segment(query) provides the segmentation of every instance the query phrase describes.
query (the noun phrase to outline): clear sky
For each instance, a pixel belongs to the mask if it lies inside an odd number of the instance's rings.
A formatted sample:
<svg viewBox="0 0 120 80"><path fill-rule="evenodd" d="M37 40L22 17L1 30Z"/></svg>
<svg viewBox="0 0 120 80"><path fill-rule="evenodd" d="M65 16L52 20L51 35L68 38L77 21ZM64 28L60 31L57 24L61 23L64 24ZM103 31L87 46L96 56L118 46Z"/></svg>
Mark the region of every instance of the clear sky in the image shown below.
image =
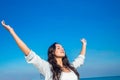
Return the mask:
<svg viewBox="0 0 120 80"><path fill-rule="evenodd" d="M85 64L78 69L79 72L81 76L81 78L86 77L112 76L120 76L120 0L0 0L0 20L5 20L7 24L11 25L22 40L43 59L47 60L47 50L50 45L55 42L58 42L62 44L66 51L66 53L71 63L77 56L78 56L81 49L81 44L80 39L84 37L87 41L87 50L86 55ZM40 77L39 73L35 67L29 64L25 61L24 55L21 50L20 50L11 36L0 24L0 76L1 80L20 80L31 80L40 79Z"/></svg>

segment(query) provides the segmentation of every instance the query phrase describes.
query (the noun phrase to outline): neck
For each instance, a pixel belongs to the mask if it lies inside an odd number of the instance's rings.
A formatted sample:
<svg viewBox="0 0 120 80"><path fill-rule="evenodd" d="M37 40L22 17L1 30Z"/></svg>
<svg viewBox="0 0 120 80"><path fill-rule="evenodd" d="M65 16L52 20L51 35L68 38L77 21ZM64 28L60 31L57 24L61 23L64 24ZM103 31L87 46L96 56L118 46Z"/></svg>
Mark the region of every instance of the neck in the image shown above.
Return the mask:
<svg viewBox="0 0 120 80"><path fill-rule="evenodd" d="M62 68L63 66L62 58L56 58L57 64L61 66Z"/></svg>

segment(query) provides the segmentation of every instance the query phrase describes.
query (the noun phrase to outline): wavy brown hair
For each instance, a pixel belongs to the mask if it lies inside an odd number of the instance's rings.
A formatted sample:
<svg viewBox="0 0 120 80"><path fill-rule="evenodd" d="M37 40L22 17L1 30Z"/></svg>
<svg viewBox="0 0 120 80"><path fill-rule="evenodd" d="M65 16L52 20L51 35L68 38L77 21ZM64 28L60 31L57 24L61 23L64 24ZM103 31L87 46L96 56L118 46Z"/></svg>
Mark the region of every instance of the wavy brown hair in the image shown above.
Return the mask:
<svg viewBox="0 0 120 80"><path fill-rule="evenodd" d="M48 62L52 65L51 70L53 74L53 80L60 80L61 73L62 71L61 67L57 64L57 62L55 58L55 54L54 56L56 48L56 44L60 44L56 42L54 43L49 47L48 52ZM66 55L62 58L63 63L63 67L64 65L65 67L70 69L77 75L78 79L79 80L79 74L75 68L71 66Z"/></svg>

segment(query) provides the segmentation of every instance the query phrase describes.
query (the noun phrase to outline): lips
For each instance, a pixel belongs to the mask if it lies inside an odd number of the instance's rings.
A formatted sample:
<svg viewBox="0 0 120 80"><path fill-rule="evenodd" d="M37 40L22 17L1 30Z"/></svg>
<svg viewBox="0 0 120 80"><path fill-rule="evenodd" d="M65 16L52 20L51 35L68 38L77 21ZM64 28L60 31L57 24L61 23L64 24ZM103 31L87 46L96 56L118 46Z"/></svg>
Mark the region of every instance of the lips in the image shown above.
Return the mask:
<svg viewBox="0 0 120 80"><path fill-rule="evenodd" d="M64 53L64 51L60 52L63 53Z"/></svg>

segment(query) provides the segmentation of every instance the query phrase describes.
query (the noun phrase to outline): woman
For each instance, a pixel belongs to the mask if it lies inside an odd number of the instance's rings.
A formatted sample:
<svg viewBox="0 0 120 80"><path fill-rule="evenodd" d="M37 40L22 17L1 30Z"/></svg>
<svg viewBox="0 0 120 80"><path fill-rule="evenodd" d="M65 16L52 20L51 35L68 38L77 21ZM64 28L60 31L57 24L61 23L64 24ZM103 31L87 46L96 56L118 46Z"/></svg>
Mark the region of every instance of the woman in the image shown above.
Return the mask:
<svg viewBox="0 0 120 80"><path fill-rule="evenodd" d="M6 25L4 21L1 21L2 26L8 30L10 32L17 44L18 45L25 55L25 57L28 63L32 63L39 71L41 74L45 76L45 80L79 80L79 74L76 69L81 66L84 62L86 50L86 40L84 39L81 40L82 44L82 49L79 56L71 63L73 64L70 64L68 60L63 47L59 43L55 43L50 46L48 50L48 61L46 61L40 58L35 52L28 48L28 47L17 35L14 31L13 28L8 25Z"/></svg>

